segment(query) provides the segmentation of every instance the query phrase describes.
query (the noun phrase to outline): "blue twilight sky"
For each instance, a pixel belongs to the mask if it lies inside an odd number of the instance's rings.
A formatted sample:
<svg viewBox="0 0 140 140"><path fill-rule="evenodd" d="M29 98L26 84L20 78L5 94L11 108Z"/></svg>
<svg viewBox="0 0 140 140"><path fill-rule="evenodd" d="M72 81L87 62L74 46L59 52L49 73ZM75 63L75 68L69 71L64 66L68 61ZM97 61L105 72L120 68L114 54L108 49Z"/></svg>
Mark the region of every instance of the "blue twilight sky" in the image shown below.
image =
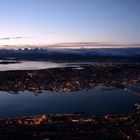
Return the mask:
<svg viewBox="0 0 140 140"><path fill-rule="evenodd" d="M140 44L140 0L0 0L0 45L34 44L42 45L47 44L63 43L86 42L93 42L104 43L108 42L122 44Z"/></svg>

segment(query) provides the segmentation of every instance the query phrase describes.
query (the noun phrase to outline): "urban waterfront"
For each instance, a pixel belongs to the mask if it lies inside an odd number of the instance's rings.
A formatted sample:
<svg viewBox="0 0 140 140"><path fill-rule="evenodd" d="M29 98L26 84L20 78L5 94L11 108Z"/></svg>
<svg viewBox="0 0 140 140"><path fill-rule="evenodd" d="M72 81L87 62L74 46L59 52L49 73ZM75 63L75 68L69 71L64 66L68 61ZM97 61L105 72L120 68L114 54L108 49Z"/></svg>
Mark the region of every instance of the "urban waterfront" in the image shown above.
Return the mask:
<svg viewBox="0 0 140 140"><path fill-rule="evenodd" d="M58 63L51 65L52 62L21 62L28 64L20 68L20 63L1 64L4 65L17 65L11 70L9 69L0 71L0 126L1 133L0 138L5 139L11 134L11 139L20 138L24 139L28 138L33 139L46 139L44 138L53 139L81 139L81 137L91 139L93 138L100 139L104 138L109 140L114 139L123 139L121 140L129 139L133 140L134 139L138 140L140 136L139 124L140 114L139 116L140 104L140 73L139 69L140 67L139 63L126 63L122 62L114 63L109 62L105 63L97 62L88 62ZM45 64L39 69L38 69L41 64ZM31 67L27 67L31 64L35 64ZM24 129L28 130L23 133ZM100 138L100 133L102 134Z"/></svg>

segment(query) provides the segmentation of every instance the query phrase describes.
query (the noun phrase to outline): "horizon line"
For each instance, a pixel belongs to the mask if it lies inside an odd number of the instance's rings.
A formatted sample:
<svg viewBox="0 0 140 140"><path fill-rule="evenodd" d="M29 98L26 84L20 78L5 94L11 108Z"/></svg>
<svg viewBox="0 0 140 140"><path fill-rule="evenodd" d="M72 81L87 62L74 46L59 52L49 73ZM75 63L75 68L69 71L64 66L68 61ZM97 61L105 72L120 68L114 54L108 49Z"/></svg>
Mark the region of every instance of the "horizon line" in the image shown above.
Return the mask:
<svg viewBox="0 0 140 140"><path fill-rule="evenodd" d="M13 49L28 48L37 48L35 47L42 48L63 49L73 49L71 48L76 49L81 48L86 49L91 48L95 49L100 48L140 48L140 43L122 43L106 42L63 42L59 43L45 44L14 44L8 45L10 44L4 45L0 45L0 49Z"/></svg>

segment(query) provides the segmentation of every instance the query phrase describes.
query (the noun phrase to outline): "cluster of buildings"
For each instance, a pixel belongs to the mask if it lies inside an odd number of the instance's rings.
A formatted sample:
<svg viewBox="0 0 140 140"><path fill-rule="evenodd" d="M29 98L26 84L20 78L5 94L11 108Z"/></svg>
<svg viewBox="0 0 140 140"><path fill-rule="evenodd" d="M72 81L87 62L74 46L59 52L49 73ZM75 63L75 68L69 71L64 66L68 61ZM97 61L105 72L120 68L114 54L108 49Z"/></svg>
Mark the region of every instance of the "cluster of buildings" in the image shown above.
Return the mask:
<svg viewBox="0 0 140 140"><path fill-rule="evenodd" d="M61 92L70 92L74 91L87 90L101 84L104 86L112 86L120 88L124 88L127 86L132 85L139 81L140 81L140 64L126 64L128 65L120 64L101 64L97 64L93 65L83 65L82 68L69 67L61 68L53 68L42 70L11 71L0 72L0 90L10 91L17 92L23 90L27 90L35 92L41 93L42 90L47 90Z"/></svg>
<svg viewBox="0 0 140 140"><path fill-rule="evenodd" d="M20 117L12 119L4 119L0 120L0 134L1 132L0 138L3 136L4 139L7 135L5 134L7 134L14 138L16 137L25 138L40 139L38 138L46 139L44 138L51 139L82 139L80 138L89 139L95 138L98 140L103 139L112 140L110 139L131 140L139 140L140 136L140 127L139 129L140 121L140 113L138 109L136 112L134 112L127 114L106 115L98 116L90 114L50 114L36 115L25 117Z"/></svg>

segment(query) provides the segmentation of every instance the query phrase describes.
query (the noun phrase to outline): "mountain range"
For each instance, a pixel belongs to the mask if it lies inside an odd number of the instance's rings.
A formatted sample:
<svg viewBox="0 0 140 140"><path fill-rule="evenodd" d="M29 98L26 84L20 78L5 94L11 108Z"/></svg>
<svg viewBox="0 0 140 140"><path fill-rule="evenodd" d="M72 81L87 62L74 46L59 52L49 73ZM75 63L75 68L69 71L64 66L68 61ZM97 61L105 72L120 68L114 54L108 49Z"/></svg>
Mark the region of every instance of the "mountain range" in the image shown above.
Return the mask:
<svg viewBox="0 0 140 140"><path fill-rule="evenodd" d="M13 49L1 49L0 52L0 59L7 59L26 60L70 60L96 60L94 59L108 60L112 59L117 60L115 59L122 60L131 60L140 61L140 48L91 48L85 49L87 48L71 49L59 49L43 48L39 48L35 47L37 48L27 48L15 50Z"/></svg>

